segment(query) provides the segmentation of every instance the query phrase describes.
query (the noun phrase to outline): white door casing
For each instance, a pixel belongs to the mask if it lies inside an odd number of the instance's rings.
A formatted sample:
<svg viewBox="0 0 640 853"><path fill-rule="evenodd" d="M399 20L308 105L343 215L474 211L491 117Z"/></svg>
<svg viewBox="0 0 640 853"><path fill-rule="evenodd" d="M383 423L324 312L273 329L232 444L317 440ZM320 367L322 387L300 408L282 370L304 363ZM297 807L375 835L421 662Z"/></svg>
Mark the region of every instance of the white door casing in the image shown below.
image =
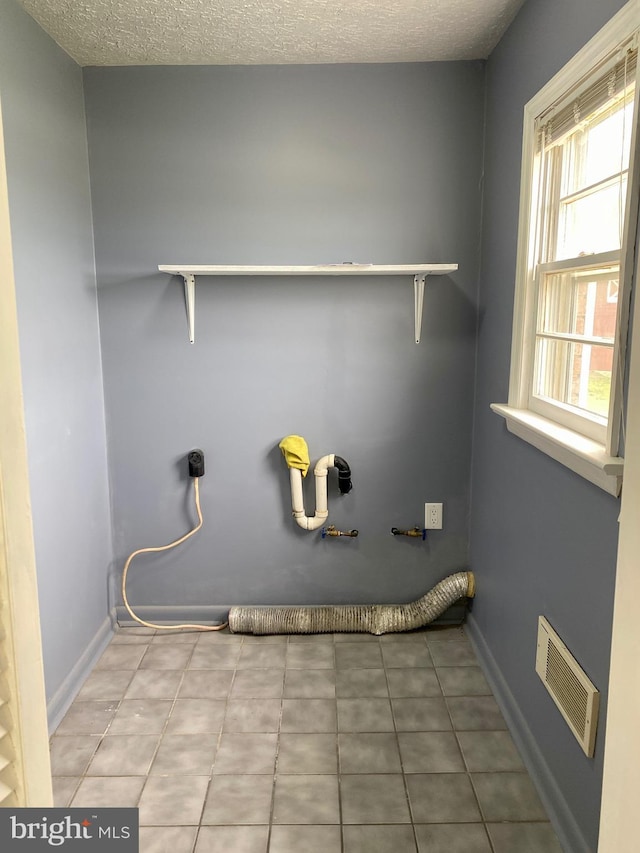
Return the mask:
<svg viewBox="0 0 640 853"><path fill-rule="evenodd" d="M0 106L0 807L52 806L52 794L39 612L33 539L19 351L18 332L1 105Z"/></svg>
<svg viewBox="0 0 640 853"><path fill-rule="evenodd" d="M640 727L638 721L640 710L640 622L637 611L637 604L640 597L640 526L638 522L640 510L640 299L636 292L632 330L636 330L632 338L629 360L629 387L627 409L625 458L615 590L605 749L600 832L598 853L630 853L638 849L637 811L640 794ZM640 252L635 274L635 287L640 279Z"/></svg>

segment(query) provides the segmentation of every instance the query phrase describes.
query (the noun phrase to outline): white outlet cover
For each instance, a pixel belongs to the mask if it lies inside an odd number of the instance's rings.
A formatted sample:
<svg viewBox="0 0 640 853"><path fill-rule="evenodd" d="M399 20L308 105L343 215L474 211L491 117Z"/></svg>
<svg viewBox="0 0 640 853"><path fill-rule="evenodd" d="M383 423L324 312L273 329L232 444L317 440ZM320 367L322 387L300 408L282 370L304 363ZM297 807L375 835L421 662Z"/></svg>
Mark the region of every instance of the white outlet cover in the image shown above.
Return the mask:
<svg viewBox="0 0 640 853"><path fill-rule="evenodd" d="M425 529L432 530L442 529L443 525L443 507L442 503L425 503Z"/></svg>

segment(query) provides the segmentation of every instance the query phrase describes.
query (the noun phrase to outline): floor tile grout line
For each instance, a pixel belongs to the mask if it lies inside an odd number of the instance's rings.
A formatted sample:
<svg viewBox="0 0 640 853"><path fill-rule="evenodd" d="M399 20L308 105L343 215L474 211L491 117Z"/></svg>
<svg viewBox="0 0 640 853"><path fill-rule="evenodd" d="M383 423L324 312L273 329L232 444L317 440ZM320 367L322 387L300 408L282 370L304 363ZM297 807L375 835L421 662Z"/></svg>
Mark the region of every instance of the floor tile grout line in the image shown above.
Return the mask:
<svg viewBox="0 0 640 853"><path fill-rule="evenodd" d="M86 700L89 701L101 701L114 702L117 706L111 718L104 731L98 735L98 742L87 763L84 770L80 775L72 793L67 800L69 808L82 783L86 778L88 769L103 741L124 698L124 693L128 687L137 669L132 671L132 675L122 697L118 700ZM97 670L100 658L93 667L87 678ZM103 654L111 647L113 636L104 651ZM56 734L55 732L49 740L50 748L52 741ZM139 644L144 645L148 648L150 643ZM77 700L77 694L70 706ZM141 660L147 650L144 651L140 659Z"/></svg>
<svg viewBox="0 0 640 853"><path fill-rule="evenodd" d="M414 841L414 846L416 853L419 849L418 840L414 818L414 814L410 797L407 776L404 769L404 765L401 748L396 716L391 698L391 690L388 677L387 667L384 661L384 656L381 648L381 654L383 658L383 668L385 675L385 679L387 686L387 691L389 698L389 702L396 741L406 802Z"/></svg>
<svg viewBox="0 0 640 853"><path fill-rule="evenodd" d="M198 839L203 825L202 822L206 808L210 793L213 787L214 773L214 769L220 746L230 698L237 670L237 664L240 658L241 652L244 645L244 636L239 644L240 648L227 694L225 698L225 706L216 740L212 763L210 769L208 782L206 787L199 818L196 829L192 851L196 850ZM185 673L193 655L193 651L184 670ZM200 637L194 646L194 652L199 643Z"/></svg>
<svg viewBox="0 0 640 853"><path fill-rule="evenodd" d="M280 748L280 742L281 728L284 705L284 685L286 669L286 665L289 643L289 637L286 638L285 662L285 666L283 670L282 685L282 694L280 700L280 707L277 727L276 750L272 779L272 786L270 806L267 839L266 851L270 850L273 825L274 825L276 789L278 774L278 763Z"/></svg>
<svg viewBox="0 0 640 853"><path fill-rule="evenodd" d="M334 746L336 759L336 783L338 790L338 816L340 832L340 853L344 853L344 828L342 808L342 777L340 757L340 736L339 732L340 728L338 721L338 658L336 644L336 635L334 631L331 635L331 644L333 664L333 682L335 686L333 699L336 715L336 725Z"/></svg>
<svg viewBox="0 0 640 853"><path fill-rule="evenodd" d="M182 670L182 673L173 699L162 730L158 746L158 748L164 736L175 707L185 675L197 644L197 641L193 644L191 652ZM152 761L155 761L157 749Z"/></svg>
<svg viewBox="0 0 640 853"><path fill-rule="evenodd" d="M157 754L163 739L174 709L181 686L184 679L184 674L197 644L197 640L193 645L189 656L182 671L182 675L179 680L174 697L158 739L158 741L152 757L148 765L144 781L137 800L137 807L140 808L140 801L151 776L151 770L157 756ZM147 652L145 652L141 659L136 672L140 671L140 666ZM152 642L147 647L147 651L151 648ZM154 636L157 636L157 632Z"/></svg>
<svg viewBox="0 0 640 853"><path fill-rule="evenodd" d="M490 847L491 853L495 853L495 849L488 830L482 808L473 781L466 756L459 739L457 730L451 718L453 732L465 767L467 777L468 777L478 808L483 828ZM447 712L449 713L448 705L446 702Z"/></svg>
<svg viewBox="0 0 640 853"><path fill-rule="evenodd" d="M95 746L91 752L86 764L85 769L79 776L72 775L72 776L60 774L54 774L52 771L52 778L78 778L79 780L77 787L84 776L89 765L95 756L95 755L104 735L88 734L90 735L80 735L84 737L95 737L97 741ZM67 735L57 735L54 733L49 739L49 750L51 750L55 738L61 739L62 738L72 738L77 737L73 734Z"/></svg>
<svg viewBox="0 0 640 853"><path fill-rule="evenodd" d="M227 712L229 700L235 679L235 675L237 671L237 660L236 665L233 671L233 674L227 695L225 699L225 706L221 721L213 757L209 771L209 777L202 801L202 806L200 810L200 816L196 825L196 830L191 850L195 851L202 826L202 821L213 782L214 774L213 770L222 738L222 733ZM188 670L196 648L199 644L200 636L194 644L188 659L182 671L182 677L174 698L172 707L165 722L165 731L178 698L185 674ZM238 653L238 660L240 659L240 655L244 641L244 636L240 643L240 650ZM164 735L164 731L158 742L158 749ZM146 781L142 788L143 792L146 786ZM153 766L153 761L149 769ZM150 774L146 774L148 779Z"/></svg>
<svg viewBox="0 0 640 853"><path fill-rule="evenodd" d="M459 730L453 725L453 728L463 760L467 769L468 778L474 794L482 820L482 824L489 842L492 853L495 853L495 847L490 833L488 828L486 815L477 792L476 785L474 781L473 774L469 767L466 757L459 738L459 731L465 730ZM447 709L450 714L448 702L447 701ZM493 698L493 693L488 694ZM469 641L465 634L466 641ZM453 718L451 718L452 724L453 724ZM493 730L485 730L486 732ZM490 771L493 772L500 772L498 771ZM519 823L514 821L513 823Z"/></svg>
<svg viewBox="0 0 640 853"><path fill-rule="evenodd" d="M454 734L466 771L466 775L472 790L473 796L476 803L483 827L491 848L493 852L493 846L487 829L483 810L475 787L462 749L457 734L457 730L453 718L450 713L449 706L439 674L437 666L435 669L436 677L440 686L451 721Z"/></svg>
<svg viewBox="0 0 640 853"><path fill-rule="evenodd" d="M326 734L334 734L334 749L336 757L336 772L330 774L317 772L313 774L300 774L303 775L309 775L336 776L337 786L340 839L340 848L342 853L344 846L342 827L342 804L340 780L340 763L338 737L337 710L337 696L334 695L333 700L335 708L336 718L336 728L334 732L326 732ZM335 683L336 664L335 641L335 634L332 634L332 640L330 644L332 649L333 667L325 670L334 672L334 681ZM284 691L281 706L281 712L278 730L278 753L279 755L280 738L283 733L281 729L282 716L284 708ZM278 780L277 763L276 761L276 777L274 780L274 800L273 805L275 808L275 789ZM273 810L270 818L269 839L269 845L273 826ZM300 671L310 672L309 668L299 667ZM293 732L290 734L306 734ZM288 637L287 646L290 645ZM286 659L285 661L285 674L286 672ZM281 774L284 775L296 775L294 774ZM316 734L323 734L324 732L319 732ZM311 643L308 645L315 645Z"/></svg>
<svg viewBox="0 0 640 853"><path fill-rule="evenodd" d="M214 776L216 775L214 770L222 740L226 720L229 708L229 704L238 669L237 665L240 659L242 651L245 645L245 639L243 635L239 644L239 649L233 672L226 696L224 700L224 709L216 741L212 764L210 770L209 777L209 781L205 795L198 825L197 835L199 835L209 795L213 785Z"/></svg>
<svg viewBox="0 0 640 853"><path fill-rule="evenodd" d="M116 703L117 706L105 729L100 737L100 740L92 757L87 764L72 798L68 801L70 807L82 783L87 777L87 772L98 751L102 745L107 736L119 709L122 705L126 688L122 696ZM129 682L129 686L135 674L138 670L143 659L151 645L151 640L147 643L141 644L145 649L141 656ZM145 780L136 799L136 807L138 807L139 801L145 786L147 776L145 776ZM112 644L111 639L107 647L110 648ZM98 668L96 666L92 672ZM90 776L88 778L94 778ZM135 647L138 648L137 644Z"/></svg>
<svg viewBox="0 0 640 853"><path fill-rule="evenodd" d="M334 692L335 716L336 721L335 742L336 767L338 806L339 829L340 843L340 853L344 853L345 846L343 812L342 779L340 748L338 710L337 669L337 659L336 634L332 633L332 639L333 667L335 688Z"/></svg>

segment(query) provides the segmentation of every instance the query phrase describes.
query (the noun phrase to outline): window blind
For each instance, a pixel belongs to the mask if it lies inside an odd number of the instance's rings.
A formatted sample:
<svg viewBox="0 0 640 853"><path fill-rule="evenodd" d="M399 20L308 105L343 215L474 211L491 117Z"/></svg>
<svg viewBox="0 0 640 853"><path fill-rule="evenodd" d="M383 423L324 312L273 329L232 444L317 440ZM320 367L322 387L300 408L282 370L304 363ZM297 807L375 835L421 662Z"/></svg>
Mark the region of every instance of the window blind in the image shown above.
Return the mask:
<svg viewBox="0 0 640 853"><path fill-rule="evenodd" d="M617 96L622 97L624 93L635 81L638 57L637 34L623 45L584 80L536 118L536 133L539 151L543 148L561 142L564 137L582 122Z"/></svg>

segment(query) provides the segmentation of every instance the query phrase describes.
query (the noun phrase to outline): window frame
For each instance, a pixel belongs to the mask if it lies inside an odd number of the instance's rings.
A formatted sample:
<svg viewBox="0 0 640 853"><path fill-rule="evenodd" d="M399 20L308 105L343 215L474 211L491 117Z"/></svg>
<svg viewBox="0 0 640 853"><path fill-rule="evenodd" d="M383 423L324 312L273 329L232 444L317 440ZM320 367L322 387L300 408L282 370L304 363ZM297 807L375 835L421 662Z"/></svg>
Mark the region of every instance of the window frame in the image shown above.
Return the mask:
<svg viewBox="0 0 640 853"><path fill-rule="evenodd" d="M524 106L524 114L518 238L511 360L508 403L491 403L492 410L506 419L508 430L611 494L618 495L621 487L624 460L618 455L621 423L625 357L632 275L634 268L636 230L638 218L640 156L636 156L640 99L640 61L637 67L623 242L619 252L620 268L617 321L614 345L610 403L606 430L582 429L582 417L557 418L555 405L531 406L529 397L532 384L538 309L538 282L541 273L536 268L535 223L531 222L534 193L538 183L539 158L537 154L536 119L576 87L620 47L640 31L640 1L632 0ZM568 266L563 260L559 266Z"/></svg>
<svg viewBox="0 0 640 853"><path fill-rule="evenodd" d="M537 328L540 322L536 322L532 331L531 350L527 353L528 369L525 407L549 419L591 438L605 446L607 439L608 413L607 424L603 423L603 417L587 411L580 412L577 406L559 401L549 401L535 394L533 388L536 377L535 363L536 355L536 339L545 335ZM597 272L598 268L608 269L613 266L620 266L620 249L593 255L537 264L537 273L530 284L534 292L534 304L539 305L534 321L539 321L541 292L545 275L579 273L583 271L593 271L593 279L603 274ZM601 345L596 337L576 335L576 338L584 338L586 342L596 346ZM613 344L605 343L614 351L613 360L615 365L615 338ZM617 388L612 375L611 396ZM585 342L576 339L576 344ZM616 323L619 313L618 308L616 314ZM563 339L559 332L558 340Z"/></svg>

